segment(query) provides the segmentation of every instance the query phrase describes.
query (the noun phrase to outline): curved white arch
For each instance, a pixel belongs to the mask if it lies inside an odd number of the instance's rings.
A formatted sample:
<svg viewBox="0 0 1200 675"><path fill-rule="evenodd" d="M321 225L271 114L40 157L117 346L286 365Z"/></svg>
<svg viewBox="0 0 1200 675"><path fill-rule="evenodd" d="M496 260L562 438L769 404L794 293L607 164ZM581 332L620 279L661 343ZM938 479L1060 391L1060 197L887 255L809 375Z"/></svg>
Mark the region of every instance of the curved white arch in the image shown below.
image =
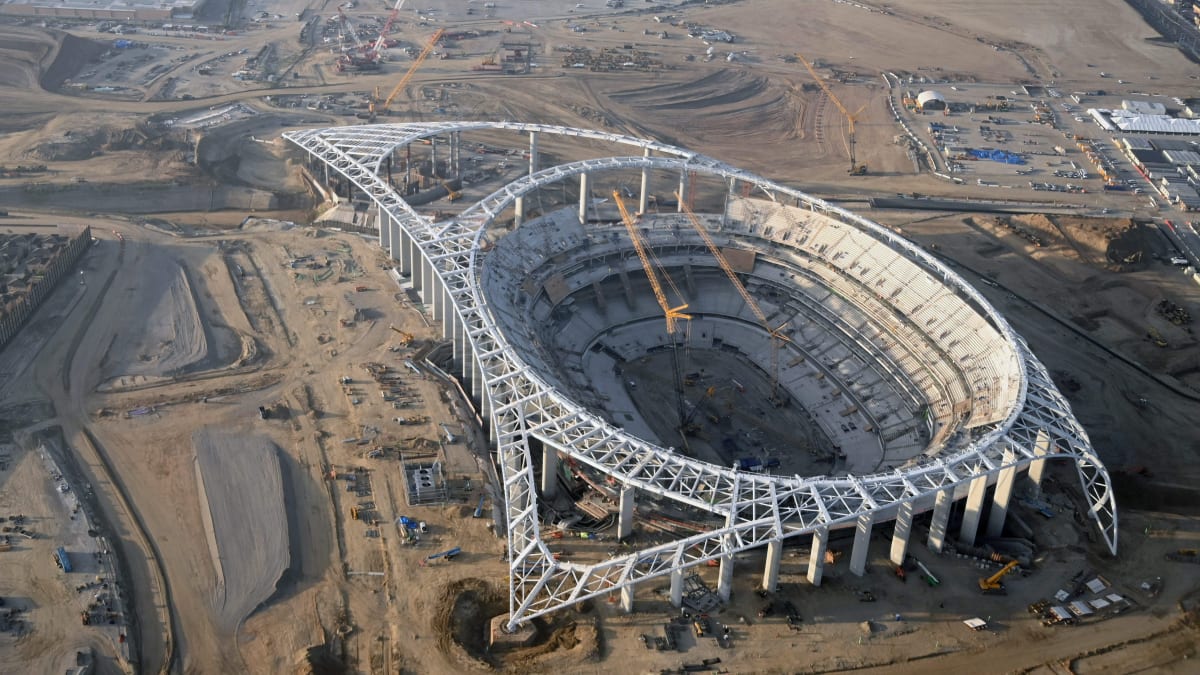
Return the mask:
<svg viewBox="0 0 1200 675"><path fill-rule="evenodd" d="M864 513L892 519L906 504L928 506L936 494L1051 458L1073 459L1094 519L1113 554L1117 547L1116 507L1108 475L1079 424L1042 366L999 313L972 287L918 247L868 220L795 190L698 154L644 139L572 128L502 122L469 122L341 127L284 133L285 137L346 177L374 200L424 299L431 305L447 336L454 338L456 359L496 443L507 517L510 570L510 625L643 581L751 548L853 522ZM507 207L529 192L579 174L643 168L693 172L751 183L776 200L788 199L863 230L910 259L979 306L1019 355L1020 389L1005 420L982 437L915 468L839 478L763 475L732 470L691 459L631 436L569 399L528 366L505 336L477 283L484 231ZM722 528L588 565L556 561L540 537L530 437L620 482L724 517ZM605 157L553 166L518 179L476 203L451 221L435 223L417 213L377 174L383 160L399 146L430 136L476 130L504 130L600 140L661 155Z"/></svg>

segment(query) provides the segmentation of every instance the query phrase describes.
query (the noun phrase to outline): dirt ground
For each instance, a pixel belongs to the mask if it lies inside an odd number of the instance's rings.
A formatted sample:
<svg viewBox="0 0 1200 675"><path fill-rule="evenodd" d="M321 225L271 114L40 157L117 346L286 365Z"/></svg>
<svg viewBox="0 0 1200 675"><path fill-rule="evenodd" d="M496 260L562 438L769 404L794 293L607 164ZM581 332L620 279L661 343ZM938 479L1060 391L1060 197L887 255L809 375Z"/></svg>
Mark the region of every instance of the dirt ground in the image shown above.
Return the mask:
<svg viewBox="0 0 1200 675"><path fill-rule="evenodd" d="M140 34L170 67L116 55L93 26L46 28L0 23L0 165L26 169L0 179L1 226L91 223L99 242L82 261L86 284L63 284L0 358L0 455L12 434L59 426L130 590L132 658L140 671L438 673L655 671L718 657L730 672L877 670L881 672L1188 672L1198 638L1185 613L1196 587L1195 567L1162 559L1199 539L1194 411L1200 379L1194 334L1158 309L1163 299L1195 316L1200 304L1195 284L1166 262L1167 242L1136 210L1120 219L869 212L944 258L1000 308L1052 372L1118 483L1122 553L1110 560L1075 519L1076 478L1056 471L1050 490L1060 515L1035 528L1046 557L1003 598L981 598L971 589L982 572L968 560L918 553L944 580L936 590L891 576L883 540L873 546L871 572L860 580L836 562L819 590L802 581L808 548L788 549L777 599L796 602L805 624L793 633L779 616L758 619L761 556L739 559L732 604L713 619L731 627L732 649L684 636L680 653L647 650L638 635L660 636L670 613L661 588L639 589L632 616L605 600L539 625L542 644L514 654L483 654L481 626L504 605L506 570L487 499L483 519L472 516L486 483L471 445L440 446L442 422L461 428L448 388L401 365L440 330L382 271L382 252L361 237L279 225L236 227L250 214L304 222L311 206L279 134L286 126L354 123L372 89L388 93L409 63L399 55L378 74L337 75L327 50L299 41L290 3L278 11L288 19L218 40ZM1003 3L900 0L887 3L749 1L618 14L547 5L550 16L482 18L451 2L434 23L495 32L430 59L395 103L393 120L508 119L602 128L674 142L814 192L849 199L904 191L979 197L981 190L917 175L896 138L881 71L902 70L973 82L1051 81L1064 90L1096 88L1100 69L1119 74L1129 91L1190 92L1196 67L1163 45L1121 0ZM263 605L225 617L212 607L217 578L204 530L192 434L211 428L262 438L278 447L290 564ZM0 475L0 511L31 514L46 537L0 555L0 596L28 603L28 635L0 634L0 670L56 671L90 650L101 673L125 669L110 629L79 632L75 584L44 563L70 519L47 472L27 451L12 451ZM1103 574L1133 606L1125 613L1079 626L1044 628L1024 607L1064 586L1083 567ZM600 73L559 67L561 47L623 48L632 43L665 65L647 72ZM447 506L407 507L400 457L430 457L445 458L453 497ZM813 59L845 105L860 112L857 151L873 175L847 179L846 123L790 53ZM505 76L471 70L506 39L539 45L531 75ZM280 81L233 82L230 53L275 45ZM653 20L667 13L738 35L705 62L705 45ZM384 400L364 364L385 364L404 374L408 410ZM240 103L252 112L213 127L183 123L205 110ZM74 87L92 70L122 74L124 90L108 94ZM396 37L419 46L434 29L405 14ZM585 560L609 555L610 543L574 542L562 552ZM202 82L189 69L220 56L219 75ZM427 524L418 537L405 537L396 522L402 515ZM971 633L959 622L976 614L990 618L992 630ZM351 13L360 23L387 10L362 6ZM1163 593L1151 598L1140 585L1162 576ZM324 22L336 8L318 3L306 9ZM452 560L427 557L455 546L463 551ZM1116 204L1112 196L1088 195L1093 206ZM392 326L417 338L404 349ZM855 600L864 588L875 592L875 604ZM391 424L397 415L417 417L413 425Z"/></svg>

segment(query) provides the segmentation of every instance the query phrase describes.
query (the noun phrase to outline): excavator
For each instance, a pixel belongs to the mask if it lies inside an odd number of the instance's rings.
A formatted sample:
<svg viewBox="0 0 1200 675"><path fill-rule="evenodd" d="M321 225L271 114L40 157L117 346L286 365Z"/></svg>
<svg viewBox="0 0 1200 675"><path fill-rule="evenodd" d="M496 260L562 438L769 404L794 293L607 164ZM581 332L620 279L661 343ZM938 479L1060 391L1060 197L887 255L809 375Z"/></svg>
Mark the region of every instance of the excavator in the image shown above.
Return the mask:
<svg viewBox="0 0 1200 675"><path fill-rule="evenodd" d="M993 575L985 578L981 577L978 582L980 590L985 594L1000 595L1005 594L1005 589L1001 579L1018 567L1018 562L1014 560L1008 563Z"/></svg>
<svg viewBox="0 0 1200 675"><path fill-rule="evenodd" d="M389 327L400 336L400 346L405 347L412 343L414 339L413 335L402 330L393 325Z"/></svg>

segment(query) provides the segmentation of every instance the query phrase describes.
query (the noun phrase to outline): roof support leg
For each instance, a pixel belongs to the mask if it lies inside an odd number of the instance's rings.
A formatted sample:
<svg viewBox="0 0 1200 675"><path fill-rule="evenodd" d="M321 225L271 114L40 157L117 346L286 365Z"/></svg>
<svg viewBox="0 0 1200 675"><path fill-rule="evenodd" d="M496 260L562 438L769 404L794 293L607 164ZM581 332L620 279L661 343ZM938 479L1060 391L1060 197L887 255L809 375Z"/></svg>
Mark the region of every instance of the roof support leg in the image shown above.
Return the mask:
<svg viewBox="0 0 1200 675"><path fill-rule="evenodd" d="M862 577L865 573L874 519L874 513L864 513L858 518L853 546L851 553L849 568L852 573Z"/></svg>
<svg viewBox="0 0 1200 675"><path fill-rule="evenodd" d="M814 531L812 537L812 549L810 553L809 565L807 575L808 581L815 586L819 586L822 579L828 540L828 527L823 527Z"/></svg>

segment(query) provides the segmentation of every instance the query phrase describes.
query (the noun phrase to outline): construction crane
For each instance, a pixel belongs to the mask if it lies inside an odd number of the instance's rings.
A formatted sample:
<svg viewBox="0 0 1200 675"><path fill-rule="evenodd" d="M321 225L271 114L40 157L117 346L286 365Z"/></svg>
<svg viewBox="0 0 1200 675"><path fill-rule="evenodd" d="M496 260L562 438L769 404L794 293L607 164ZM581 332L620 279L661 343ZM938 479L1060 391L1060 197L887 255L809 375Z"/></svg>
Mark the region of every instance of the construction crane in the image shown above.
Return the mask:
<svg viewBox="0 0 1200 675"><path fill-rule="evenodd" d="M407 346L415 340L413 335L402 330L393 325L389 328L396 332L399 336L401 346Z"/></svg>
<svg viewBox="0 0 1200 675"><path fill-rule="evenodd" d="M795 55L803 64L821 89L835 105L848 122L848 151L850 162L848 174L858 176L867 174L867 165L856 163L855 146L855 126L858 115L865 109L865 105L852 114L833 93L822 78L818 74L812 64L801 54Z"/></svg>
<svg viewBox="0 0 1200 675"><path fill-rule="evenodd" d="M993 575L985 578L981 577L978 582L980 590L985 594L1004 594L1004 587L1000 580L1019 566L1018 562L1014 560L1008 563Z"/></svg>
<svg viewBox="0 0 1200 675"><path fill-rule="evenodd" d="M386 36L390 33L392 27L405 1L406 0L397 0L396 4L381 30L377 39L370 50L376 60L383 60L382 50L387 44L387 40Z"/></svg>
<svg viewBox="0 0 1200 675"><path fill-rule="evenodd" d="M665 316L667 333L674 336L677 331L677 320L689 320L692 316L681 311L689 308L687 303L672 307L659 280L653 264L650 260L645 245L637 231L636 222L623 201L619 191L614 190L612 194L615 202L621 214L622 220L637 253L657 301Z"/></svg>
<svg viewBox="0 0 1200 675"><path fill-rule="evenodd" d="M772 358L771 381L771 398L775 401L778 386L779 366L779 352L782 343L791 340L780 331L784 324L773 328L765 314L754 298L747 290L721 250L696 215L685 202L682 193L675 192L679 200L680 210L685 214L741 297L759 322L771 337Z"/></svg>
<svg viewBox="0 0 1200 675"><path fill-rule="evenodd" d="M379 109L375 110L373 102L371 112L373 118L375 114L385 114L391 104L412 78L417 70L432 51L445 33L445 29L438 29L423 49L415 59L408 70L392 90Z"/></svg>
<svg viewBox="0 0 1200 675"><path fill-rule="evenodd" d="M689 307L686 302L672 307L662 286L645 245L637 230L636 221L624 203L619 190L613 190L612 196L620 212L622 220L641 263L657 301L665 317L667 332L670 338L679 427L682 439L686 446L686 434L685 429L688 419L682 381L682 369L679 358L678 329L678 320L691 320L691 315L682 312ZM677 288L673 290L680 295Z"/></svg>

